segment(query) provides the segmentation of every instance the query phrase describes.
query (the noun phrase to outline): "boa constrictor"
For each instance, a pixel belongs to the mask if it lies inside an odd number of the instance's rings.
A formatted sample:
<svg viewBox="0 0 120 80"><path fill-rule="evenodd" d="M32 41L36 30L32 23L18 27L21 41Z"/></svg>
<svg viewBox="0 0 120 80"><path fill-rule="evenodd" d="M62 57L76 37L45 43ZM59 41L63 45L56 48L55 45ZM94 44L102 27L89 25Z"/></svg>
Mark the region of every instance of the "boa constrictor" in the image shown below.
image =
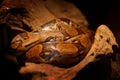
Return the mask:
<svg viewBox="0 0 120 80"><path fill-rule="evenodd" d="M21 33L14 37L11 43L11 47L19 52L21 52L25 54L25 61L28 61L38 63L48 63L59 66L63 67L64 66L72 65L82 60L85 56L91 47L91 46L93 42L93 35L92 31L91 31L86 28L84 28L80 26L72 21L68 19L62 18L58 18L60 19L55 19L51 21L40 26L40 29L32 32L25 32Z"/></svg>

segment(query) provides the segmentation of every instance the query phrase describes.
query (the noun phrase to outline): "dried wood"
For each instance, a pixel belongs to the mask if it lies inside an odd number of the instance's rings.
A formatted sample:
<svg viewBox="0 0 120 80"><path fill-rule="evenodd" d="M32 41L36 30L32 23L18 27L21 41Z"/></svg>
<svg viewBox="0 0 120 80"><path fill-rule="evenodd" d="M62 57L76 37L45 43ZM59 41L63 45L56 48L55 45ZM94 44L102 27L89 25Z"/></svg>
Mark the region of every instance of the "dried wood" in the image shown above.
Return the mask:
<svg viewBox="0 0 120 80"><path fill-rule="evenodd" d="M79 24L84 27L88 27L88 23L87 19L86 19L84 14L73 4L69 2L62 0L63 1L59 0L14 0L16 1L12 0L4 0L2 4L1 5L0 12L4 14L2 15L5 17L1 17L0 21L3 21L1 22L0 23L6 23L7 19L12 15L14 14L8 15L4 15L6 14L2 12L13 9L15 9L19 11L20 8L26 9L24 10L28 13L24 13L24 12L22 13L28 16L21 16L21 12L19 15L15 15L19 20L20 21L24 23L34 30L38 30L40 27L42 25L56 18L66 18L70 19L75 22ZM11 27L12 27L16 27L12 25ZM20 30L19 27L18 30ZM12 18L14 18L13 16ZM18 23L17 21L16 23ZM10 25L9 23L8 25ZM12 28L14 29L16 28ZM15 24L15 21L14 22Z"/></svg>

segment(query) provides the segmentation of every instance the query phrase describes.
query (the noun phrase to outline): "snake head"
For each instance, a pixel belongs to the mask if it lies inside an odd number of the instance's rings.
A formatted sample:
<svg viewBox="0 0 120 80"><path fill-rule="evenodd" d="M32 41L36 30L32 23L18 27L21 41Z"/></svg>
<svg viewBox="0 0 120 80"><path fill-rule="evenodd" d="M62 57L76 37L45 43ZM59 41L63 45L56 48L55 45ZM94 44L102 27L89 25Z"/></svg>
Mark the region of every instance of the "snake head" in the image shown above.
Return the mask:
<svg viewBox="0 0 120 80"><path fill-rule="evenodd" d="M27 33L21 33L17 35L13 38L13 39L11 43L11 48L13 49L17 49L22 50L20 49L25 49L25 46L24 48L23 43L24 43L26 39L27 41L29 37L28 37Z"/></svg>
<svg viewBox="0 0 120 80"><path fill-rule="evenodd" d="M37 41L37 39L38 41L40 37L39 33L35 33L25 32L23 33L21 33L15 36L12 41L11 44L11 48L18 50L26 50L27 49L27 45L28 47L30 43L31 44Z"/></svg>

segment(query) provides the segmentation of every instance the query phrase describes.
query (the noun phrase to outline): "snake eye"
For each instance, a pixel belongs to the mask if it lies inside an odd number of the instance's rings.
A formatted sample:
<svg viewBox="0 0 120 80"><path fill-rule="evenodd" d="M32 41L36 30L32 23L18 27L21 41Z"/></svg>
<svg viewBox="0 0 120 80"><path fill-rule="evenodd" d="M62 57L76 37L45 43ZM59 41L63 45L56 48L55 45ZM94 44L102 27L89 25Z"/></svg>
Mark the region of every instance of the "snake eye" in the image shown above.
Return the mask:
<svg viewBox="0 0 120 80"><path fill-rule="evenodd" d="M29 38L27 33L23 33L19 35L25 40L27 40Z"/></svg>

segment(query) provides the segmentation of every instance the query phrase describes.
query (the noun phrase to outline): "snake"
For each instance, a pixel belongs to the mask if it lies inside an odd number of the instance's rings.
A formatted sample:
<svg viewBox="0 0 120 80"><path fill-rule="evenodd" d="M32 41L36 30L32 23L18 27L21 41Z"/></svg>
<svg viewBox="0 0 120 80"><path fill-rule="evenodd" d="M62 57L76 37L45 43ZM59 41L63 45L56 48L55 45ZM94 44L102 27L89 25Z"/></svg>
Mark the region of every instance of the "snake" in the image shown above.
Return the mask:
<svg viewBox="0 0 120 80"><path fill-rule="evenodd" d="M73 65L73 64L78 62L83 59L89 50L92 44L93 40L93 34L89 29L81 27L79 25L72 21L68 19L63 18L59 18L50 21L40 26L39 25L40 29L32 32L24 32L19 34L14 37L11 43L11 47L16 50L25 53L26 60L27 62L42 63L47 63L58 66L62 67L64 66Z"/></svg>

